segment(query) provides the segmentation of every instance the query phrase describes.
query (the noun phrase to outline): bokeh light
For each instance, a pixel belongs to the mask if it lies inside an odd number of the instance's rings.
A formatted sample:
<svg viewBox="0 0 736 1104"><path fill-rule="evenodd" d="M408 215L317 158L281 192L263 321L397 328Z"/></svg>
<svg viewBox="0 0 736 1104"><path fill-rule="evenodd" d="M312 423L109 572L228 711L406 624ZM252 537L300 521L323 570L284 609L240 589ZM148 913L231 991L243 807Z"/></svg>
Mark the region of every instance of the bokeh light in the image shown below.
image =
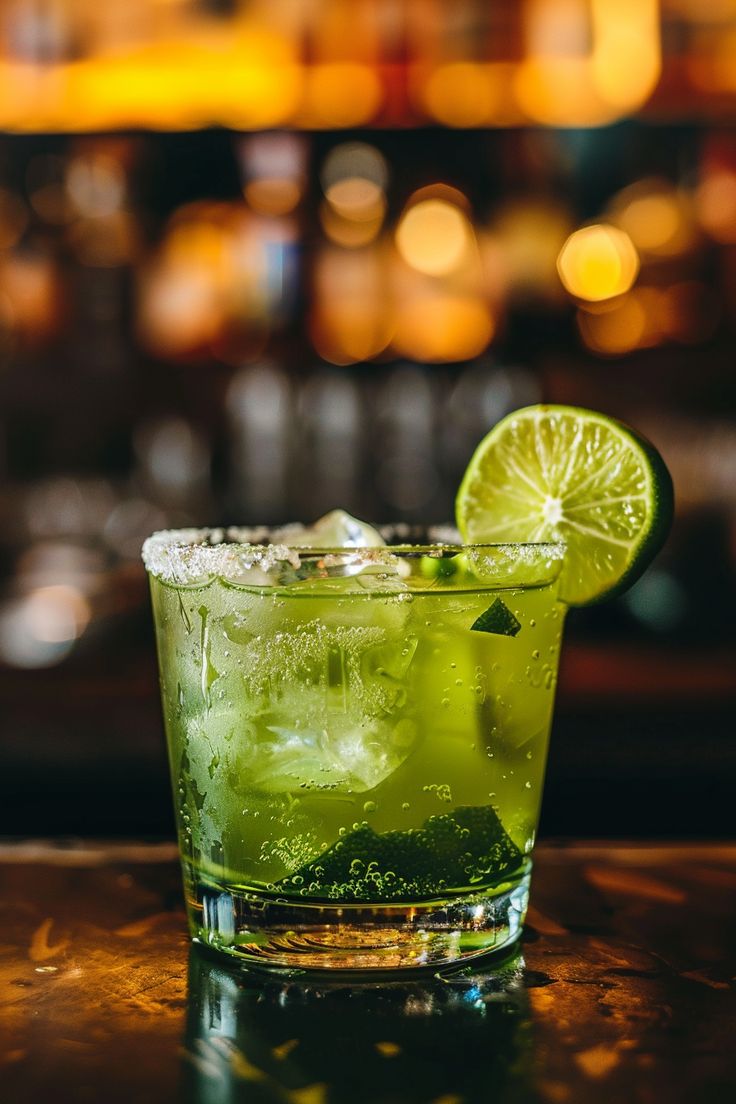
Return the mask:
<svg viewBox="0 0 736 1104"><path fill-rule="evenodd" d="M578 312L578 324L583 341L592 351L605 356L622 355L642 346L647 327L646 308L648 304L646 296L642 297L641 293L631 293L620 298L612 309L598 313L590 313L583 310Z"/></svg>
<svg viewBox="0 0 736 1104"><path fill-rule="evenodd" d="M707 174L697 187L695 194L695 201L697 216L701 226L711 238L720 243L729 244L736 242L736 172L723 168Z"/></svg>
<svg viewBox="0 0 736 1104"><path fill-rule="evenodd" d="M348 142L335 147L325 159L320 176L325 199L320 208L320 220L326 235L333 241L345 247L352 248L367 244L375 238L381 229L387 209L386 190L388 171L385 158L375 147L362 142Z"/></svg>
<svg viewBox="0 0 736 1104"><path fill-rule="evenodd" d="M494 335L495 325L489 306L478 296L428 290L424 293L400 299L392 345L399 354L420 361L441 363L468 360L480 355L488 346Z"/></svg>
<svg viewBox="0 0 736 1104"><path fill-rule="evenodd" d="M437 66L432 70L423 86L421 99L426 112L439 122L452 127L476 127L494 121L503 109L505 91L508 86L508 66L497 64L466 61L457 61Z"/></svg>
<svg viewBox="0 0 736 1104"><path fill-rule="evenodd" d="M467 260L474 244L474 234L466 215L456 206L440 198L429 198L409 206L401 218L396 233L396 245L404 261L418 272L437 277L444 276L460 268Z"/></svg>
<svg viewBox="0 0 736 1104"><path fill-rule="evenodd" d="M10 249L18 243L28 224L28 214L26 206L19 197L7 188L0 186L0 250Z"/></svg>
<svg viewBox="0 0 736 1104"><path fill-rule="evenodd" d="M386 205L382 196L375 206L373 213L369 214L363 208L360 219L345 216L334 206L326 201L320 205L319 214L320 222L326 236L333 242L346 248L358 248L372 242L379 234L383 224Z"/></svg>
<svg viewBox="0 0 736 1104"><path fill-rule="evenodd" d="M359 126L368 122L376 115L380 107L383 93L378 74L370 65L354 62L330 62L311 65L304 74L304 96L301 109L301 115L304 125L316 128L343 128Z"/></svg>
<svg viewBox="0 0 736 1104"><path fill-rule="evenodd" d="M624 231L607 224L595 224L578 229L567 239L560 252L557 264L559 275L566 290L576 298L593 302L603 301L624 293L632 287L639 270L639 258L631 239Z"/></svg>
<svg viewBox="0 0 736 1104"><path fill-rule="evenodd" d="M713 304L708 302L708 290L703 283L691 280L676 282L667 286L640 286L597 309L579 309L577 319L578 327L585 345L594 352L604 356L618 356L640 349L673 343L690 344L707 339L717 321L718 313Z"/></svg>
<svg viewBox="0 0 736 1104"><path fill-rule="evenodd" d="M387 284L387 255L377 244L360 250L347 250L329 246L320 251L315 267L314 278L315 307L310 324L310 332L315 348L325 360L338 365L354 363L377 357L386 348L391 340L394 325Z"/></svg>
<svg viewBox="0 0 736 1104"><path fill-rule="evenodd" d="M564 297L557 274L557 259L572 227L571 215L567 207L557 201L534 198L521 198L508 200L495 212L487 232L481 238L481 252L487 266L494 263L499 269L496 279L501 281L501 294L515 298L534 296L555 301Z"/></svg>
<svg viewBox="0 0 736 1104"><path fill-rule="evenodd" d="M686 252L697 243L691 197L665 180L646 178L631 185L619 192L610 205L610 217L620 229L627 233L639 253L653 257L674 257Z"/></svg>
<svg viewBox="0 0 736 1104"><path fill-rule="evenodd" d="M0 658L8 665L21 668L39 668L54 665L66 657L87 626L91 613L89 604L83 594L72 586L60 584L40 587L25 596L9 600L0 607Z"/></svg>
<svg viewBox="0 0 736 1104"><path fill-rule="evenodd" d="M306 184L306 143L301 135L287 133L263 133L246 136L237 146L241 168L244 179L243 190L246 201L253 210L264 215L276 217L287 214L294 210L302 200Z"/></svg>

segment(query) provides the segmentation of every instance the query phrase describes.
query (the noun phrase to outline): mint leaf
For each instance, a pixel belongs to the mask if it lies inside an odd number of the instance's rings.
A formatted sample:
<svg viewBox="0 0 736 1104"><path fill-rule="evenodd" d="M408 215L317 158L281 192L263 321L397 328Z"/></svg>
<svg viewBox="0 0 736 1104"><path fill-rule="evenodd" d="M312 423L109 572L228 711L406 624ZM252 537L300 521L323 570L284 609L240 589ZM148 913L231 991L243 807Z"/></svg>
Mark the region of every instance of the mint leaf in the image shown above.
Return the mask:
<svg viewBox="0 0 736 1104"><path fill-rule="evenodd" d="M490 607L479 616L471 626L471 630L515 637L521 628L521 624L508 607L500 598L496 598Z"/></svg>

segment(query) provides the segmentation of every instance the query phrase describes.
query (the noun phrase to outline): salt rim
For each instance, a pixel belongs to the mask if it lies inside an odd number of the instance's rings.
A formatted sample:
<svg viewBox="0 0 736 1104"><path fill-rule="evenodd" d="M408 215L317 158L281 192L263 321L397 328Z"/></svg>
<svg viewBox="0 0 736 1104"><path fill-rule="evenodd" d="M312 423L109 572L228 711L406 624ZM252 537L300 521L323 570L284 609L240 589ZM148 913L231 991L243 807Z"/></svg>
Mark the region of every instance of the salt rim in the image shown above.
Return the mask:
<svg viewBox="0 0 736 1104"><path fill-rule="evenodd" d="M142 547L142 559L147 571L164 582L187 585L218 577L231 580L238 579L244 571L256 567L267 573L281 564L289 564L295 571L301 567L302 556L308 559L324 558L326 566L352 563L385 565L395 571L403 556L410 554L440 558L449 551L456 554L494 552L508 558L509 565L534 566L543 554L550 560L563 560L566 545L560 542L478 544L465 545L459 540L457 531L449 527L429 527L425 533L441 538L434 544L400 544L391 546L318 548L267 542L269 538L284 536L295 528L290 526L280 530L271 530L266 527L192 528L158 531L147 538ZM380 534L394 538L409 536L413 530L409 525L378 526Z"/></svg>

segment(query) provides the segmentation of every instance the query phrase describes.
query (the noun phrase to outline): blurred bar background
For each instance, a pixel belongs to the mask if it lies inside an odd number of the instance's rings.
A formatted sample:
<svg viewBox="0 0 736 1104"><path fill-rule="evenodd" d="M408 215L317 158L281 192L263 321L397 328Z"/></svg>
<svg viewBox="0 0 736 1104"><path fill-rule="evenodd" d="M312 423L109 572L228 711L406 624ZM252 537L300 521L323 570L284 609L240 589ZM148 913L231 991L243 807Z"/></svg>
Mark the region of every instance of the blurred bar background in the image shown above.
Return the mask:
<svg viewBox="0 0 736 1104"><path fill-rule="evenodd" d="M736 0L186 0L4 0L0 12L0 751L4 784L0 833L160 833L171 828L147 589L138 554L143 538L156 528L202 523L307 521L338 504L369 520L449 521L458 482L477 440L511 408L543 400L593 406L631 422L651 437L674 472L678 519L667 549L628 594L607 605L571 614L543 822L547 834L732 835L732 795L736 782L736 445L734 345L736 280Z"/></svg>

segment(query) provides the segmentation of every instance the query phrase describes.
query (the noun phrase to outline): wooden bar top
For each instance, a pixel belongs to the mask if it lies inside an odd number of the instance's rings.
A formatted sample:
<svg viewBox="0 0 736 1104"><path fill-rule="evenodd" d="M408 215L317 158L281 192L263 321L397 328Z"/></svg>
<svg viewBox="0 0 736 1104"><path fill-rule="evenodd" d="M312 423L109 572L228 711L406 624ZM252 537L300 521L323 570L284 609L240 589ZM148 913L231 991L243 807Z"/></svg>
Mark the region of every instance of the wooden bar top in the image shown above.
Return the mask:
<svg viewBox="0 0 736 1104"><path fill-rule="evenodd" d="M530 916L520 951L498 968L468 967L405 979L362 983L257 973L190 949L185 929L176 853L172 845L88 842L69 845L28 841L0 844L0 1100L5 1104L236 1104L466 1104L731 1104L736 1098L736 845L588 843L582 841L543 845L537 849Z"/></svg>

